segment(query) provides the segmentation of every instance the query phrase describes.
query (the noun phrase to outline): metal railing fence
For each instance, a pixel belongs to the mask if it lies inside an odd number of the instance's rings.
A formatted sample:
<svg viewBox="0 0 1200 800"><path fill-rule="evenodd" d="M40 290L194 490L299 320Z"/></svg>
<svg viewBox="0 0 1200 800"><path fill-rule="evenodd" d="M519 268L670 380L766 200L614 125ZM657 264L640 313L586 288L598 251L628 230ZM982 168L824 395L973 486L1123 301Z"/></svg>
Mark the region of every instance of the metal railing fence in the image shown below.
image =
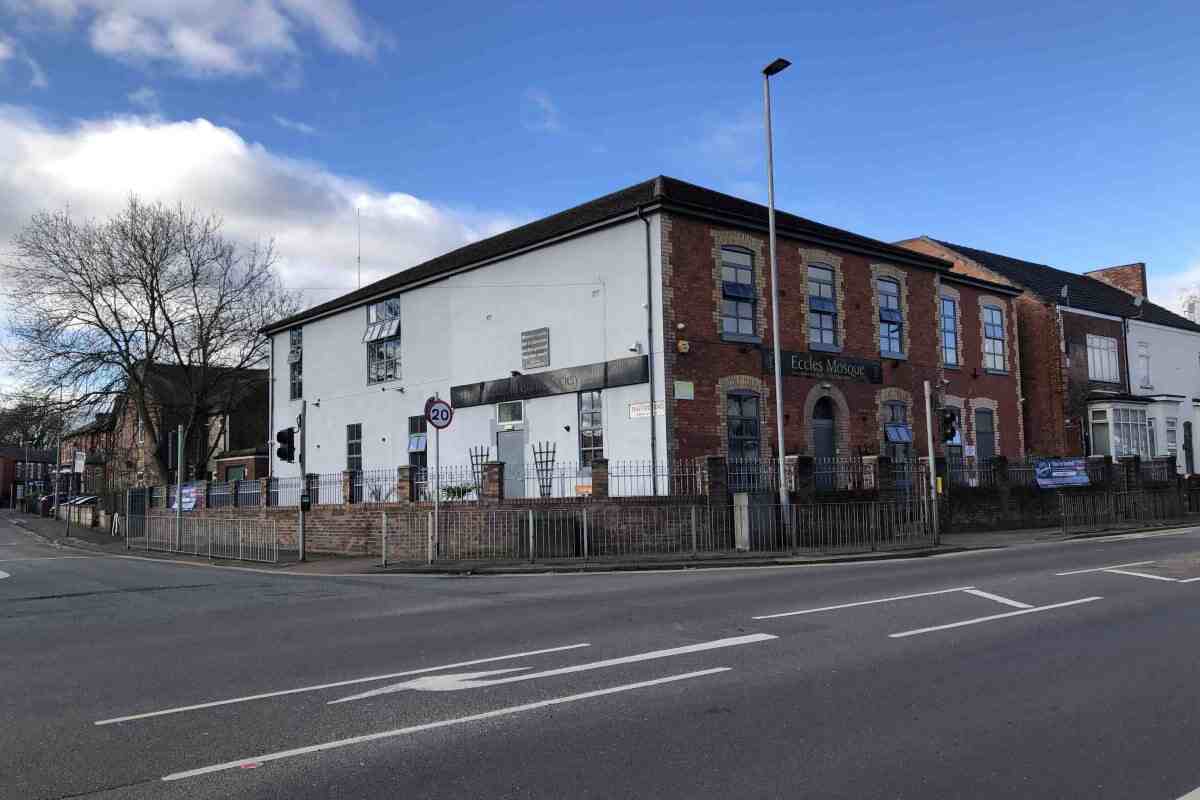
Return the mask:
<svg viewBox="0 0 1200 800"><path fill-rule="evenodd" d="M279 541L276 522L270 520L254 519L184 517L179 520L171 516L139 516L128 516L125 527L127 549L180 553L214 558L274 563L279 561Z"/></svg>
<svg viewBox="0 0 1200 800"><path fill-rule="evenodd" d="M1064 535L1090 530L1096 530L1125 525L1135 525L1182 517L1186 511L1184 496L1172 491L1157 491L1136 490L1121 492L1059 492L1061 528Z"/></svg>

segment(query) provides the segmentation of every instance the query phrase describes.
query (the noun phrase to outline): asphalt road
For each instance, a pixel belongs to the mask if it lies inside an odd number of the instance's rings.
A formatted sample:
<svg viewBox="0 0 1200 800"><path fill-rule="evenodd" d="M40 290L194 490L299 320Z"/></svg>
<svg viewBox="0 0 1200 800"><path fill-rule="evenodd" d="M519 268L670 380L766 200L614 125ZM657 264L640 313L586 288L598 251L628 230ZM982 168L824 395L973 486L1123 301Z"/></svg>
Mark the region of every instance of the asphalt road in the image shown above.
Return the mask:
<svg viewBox="0 0 1200 800"><path fill-rule="evenodd" d="M847 798L1181 798L1200 784L1200 579L1200 532L1040 545L911 560L819 566L650 573L455 578L431 576L309 577L86 554L41 544L0 517L0 796L5 798L780 797Z"/></svg>

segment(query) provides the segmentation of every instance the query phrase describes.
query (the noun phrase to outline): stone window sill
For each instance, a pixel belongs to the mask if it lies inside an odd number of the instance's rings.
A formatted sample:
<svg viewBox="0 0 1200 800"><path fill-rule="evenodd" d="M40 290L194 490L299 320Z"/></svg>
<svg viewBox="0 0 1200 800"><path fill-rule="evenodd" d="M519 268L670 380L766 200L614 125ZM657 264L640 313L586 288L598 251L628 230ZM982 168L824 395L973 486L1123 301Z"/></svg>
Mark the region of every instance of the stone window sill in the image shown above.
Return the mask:
<svg viewBox="0 0 1200 800"><path fill-rule="evenodd" d="M884 359L897 360L907 360L907 356L903 353L886 351L881 351L880 357Z"/></svg>
<svg viewBox="0 0 1200 800"><path fill-rule="evenodd" d="M760 337L752 335L748 335L728 333L724 333L720 336L723 342L750 344L761 344L762 341Z"/></svg>
<svg viewBox="0 0 1200 800"><path fill-rule="evenodd" d="M1008 370L987 368L984 369L985 374L997 375L1001 375L1001 376L1010 374Z"/></svg>
<svg viewBox="0 0 1200 800"><path fill-rule="evenodd" d="M832 345L817 343L809 343L809 350L815 352L840 353L842 352L842 348L837 345Z"/></svg>

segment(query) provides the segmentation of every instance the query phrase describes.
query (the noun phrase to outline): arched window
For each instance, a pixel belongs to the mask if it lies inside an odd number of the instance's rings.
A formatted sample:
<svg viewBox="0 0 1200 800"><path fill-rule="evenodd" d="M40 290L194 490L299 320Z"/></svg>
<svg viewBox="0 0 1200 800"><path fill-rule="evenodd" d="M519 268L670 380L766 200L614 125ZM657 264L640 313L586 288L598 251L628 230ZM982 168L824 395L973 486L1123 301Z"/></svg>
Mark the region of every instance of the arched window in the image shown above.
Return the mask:
<svg viewBox="0 0 1200 800"><path fill-rule="evenodd" d="M726 415L728 434L729 458L748 461L758 460L760 451L759 405L758 395L748 392L734 392L727 395L727 408Z"/></svg>
<svg viewBox="0 0 1200 800"><path fill-rule="evenodd" d="M755 336L755 317L756 295L753 261L753 255L749 252L738 248L721 247L722 292L721 313L722 335L736 337Z"/></svg>

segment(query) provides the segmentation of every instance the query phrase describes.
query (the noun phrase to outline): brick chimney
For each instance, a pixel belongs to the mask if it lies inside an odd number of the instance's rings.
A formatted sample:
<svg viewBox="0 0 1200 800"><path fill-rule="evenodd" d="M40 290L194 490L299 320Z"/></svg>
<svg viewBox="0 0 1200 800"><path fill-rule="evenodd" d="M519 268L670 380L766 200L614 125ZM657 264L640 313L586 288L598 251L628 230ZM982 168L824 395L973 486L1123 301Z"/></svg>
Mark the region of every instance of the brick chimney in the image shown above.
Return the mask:
<svg viewBox="0 0 1200 800"><path fill-rule="evenodd" d="M1086 272L1084 274L1115 287L1135 296L1147 297L1148 294L1145 263L1140 262L1129 264L1102 268Z"/></svg>

